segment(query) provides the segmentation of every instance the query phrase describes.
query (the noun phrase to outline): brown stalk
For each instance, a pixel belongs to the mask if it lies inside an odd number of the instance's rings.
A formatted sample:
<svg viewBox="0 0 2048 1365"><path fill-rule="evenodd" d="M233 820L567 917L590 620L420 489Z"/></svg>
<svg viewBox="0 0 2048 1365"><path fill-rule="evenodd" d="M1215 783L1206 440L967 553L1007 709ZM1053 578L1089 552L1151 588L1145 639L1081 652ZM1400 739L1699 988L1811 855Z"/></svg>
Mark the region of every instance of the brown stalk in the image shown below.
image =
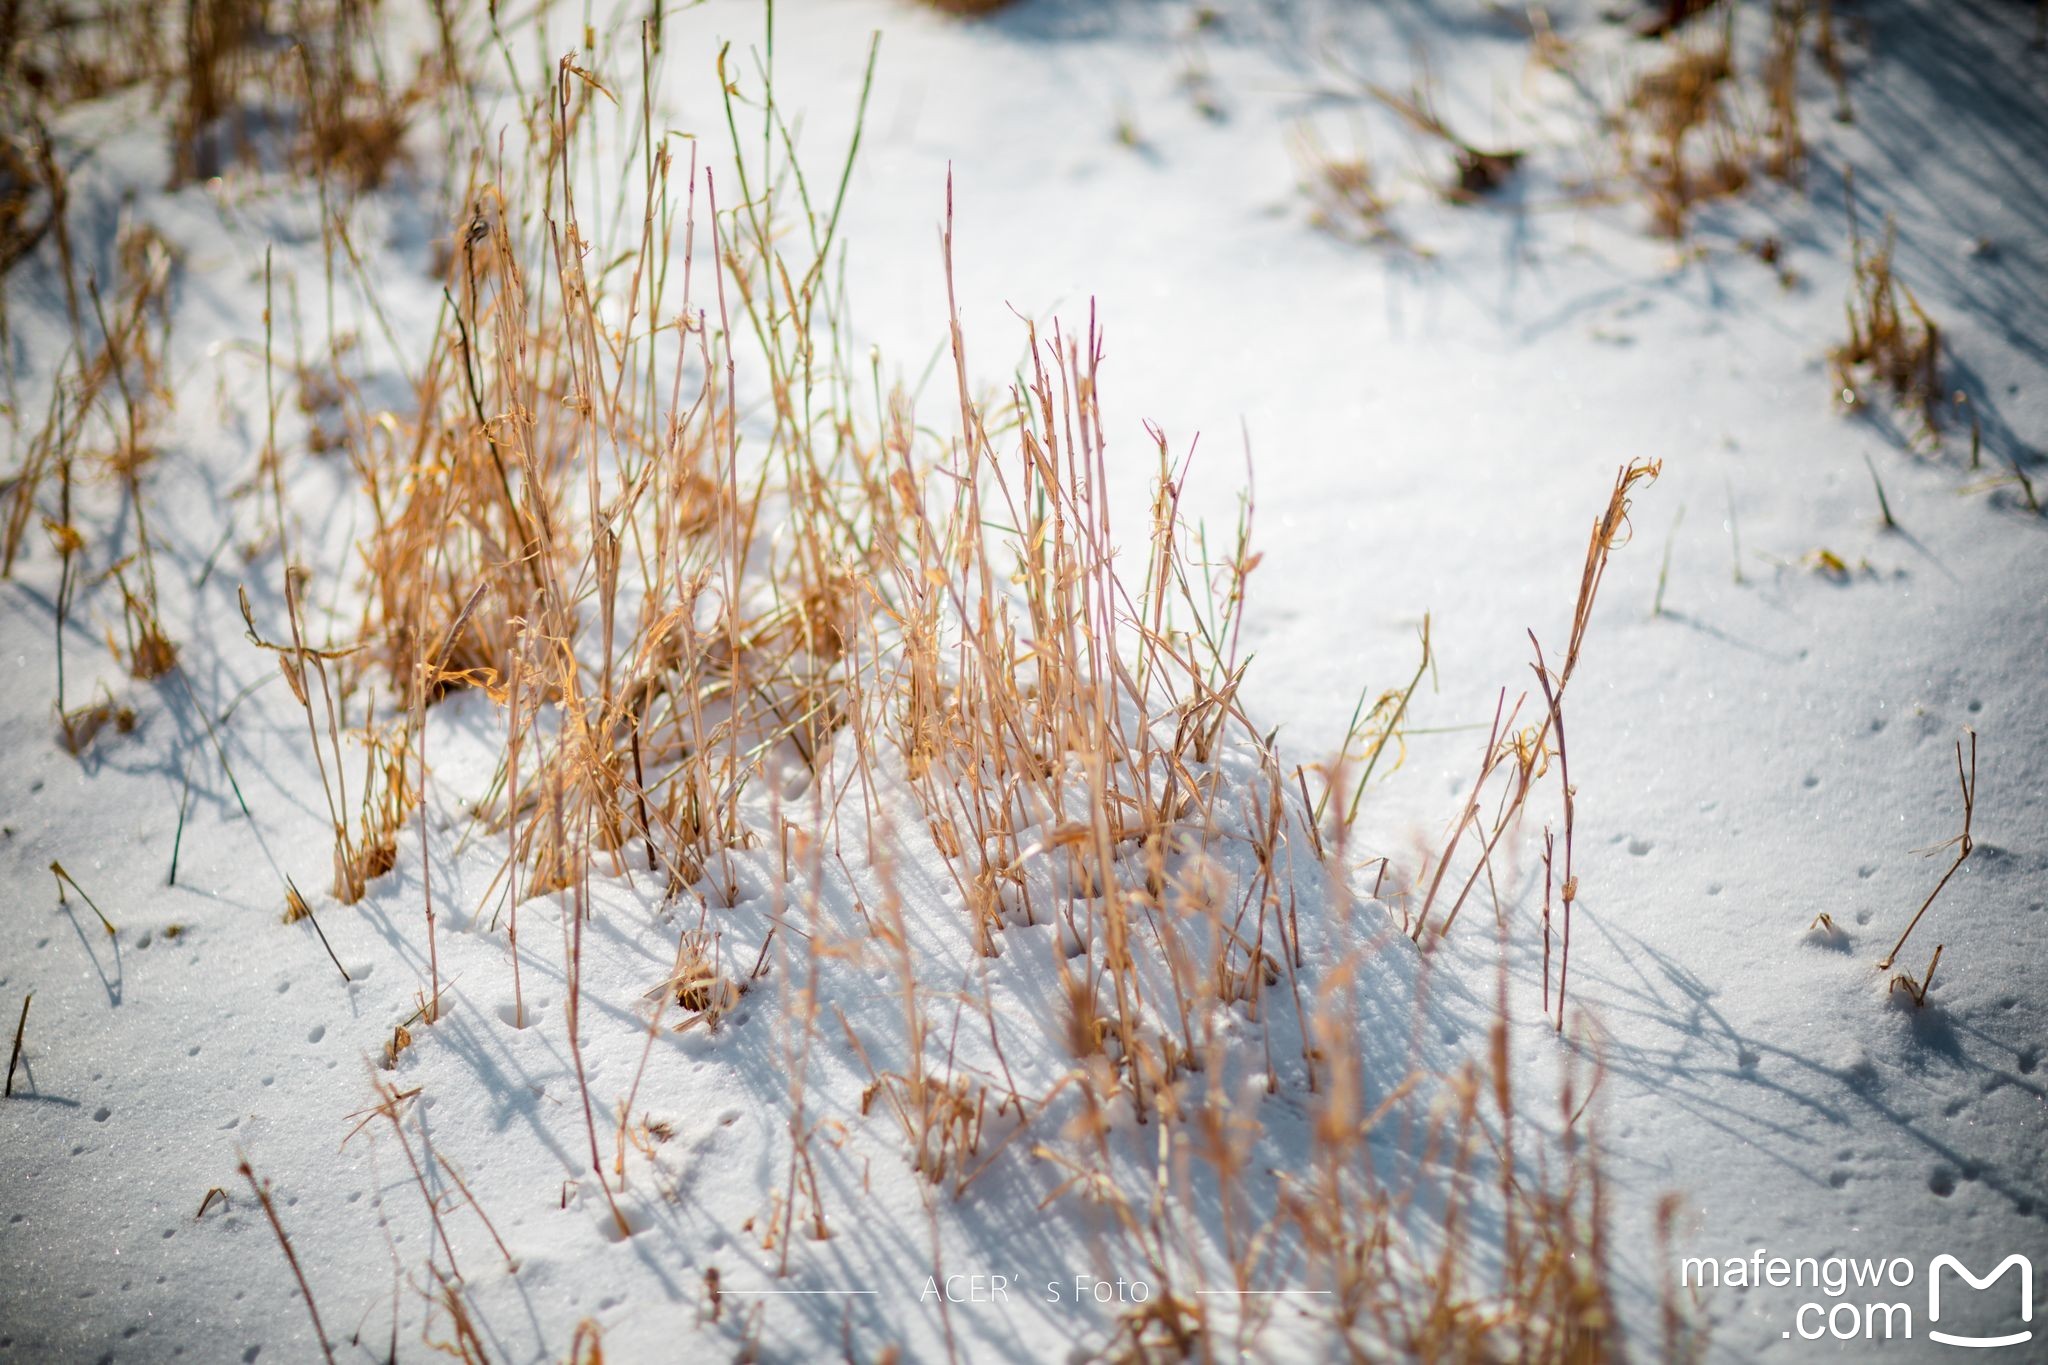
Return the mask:
<svg viewBox="0 0 2048 1365"><path fill-rule="evenodd" d="M1955 846L1957 851L1955 858L1908 924L1891 949L1877 965L1880 971L1890 970L1907 939L1952 877L1974 850L1972 831L1976 786L1976 732L1972 729L1966 731L1970 740L1969 768L1965 773L1961 740L1956 745L1958 778L1964 804L1963 832L1941 847Z"/></svg>
<svg viewBox="0 0 2048 1365"><path fill-rule="evenodd" d="M13 1080L16 1068L21 1056L25 1025L33 995L32 991L25 995L12 1045L4 1092L5 1096L11 1097Z"/></svg>
<svg viewBox="0 0 2048 1365"><path fill-rule="evenodd" d="M242 1157L237 1168L255 1194L287 1260L308 1310L323 1356L331 1365L335 1357L324 1331L310 1287L270 1197L268 1182L259 1183L247 1158Z"/></svg>

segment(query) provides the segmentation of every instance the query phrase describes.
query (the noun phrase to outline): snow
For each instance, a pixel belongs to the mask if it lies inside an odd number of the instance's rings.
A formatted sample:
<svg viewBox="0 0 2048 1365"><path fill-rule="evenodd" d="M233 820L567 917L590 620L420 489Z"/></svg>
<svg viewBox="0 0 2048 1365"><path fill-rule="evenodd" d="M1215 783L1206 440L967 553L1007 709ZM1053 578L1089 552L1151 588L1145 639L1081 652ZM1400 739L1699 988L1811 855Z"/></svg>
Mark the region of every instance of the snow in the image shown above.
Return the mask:
<svg viewBox="0 0 2048 1365"><path fill-rule="evenodd" d="M1312 962L1368 950L1353 996L1370 1088L1485 1056L1500 960L1510 982L1516 1086L1547 1128L1568 1059L1593 1057L1618 1293L1635 1353L1659 1356L1658 1288L1685 1254L2048 1260L2043 930L2048 930L2048 526L1997 473L2011 460L2048 486L2047 108L2028 6L1871 3L1847 26L1855 123L1833 124L1828 83L1809 65L1806 126L1816 142L1803 193L1770 183L1701 211L1690 249L1650 236L1642 206L1575 193L1602 148L1581 95L1539 66L1514 15L1490 5L1268 5L1097 7L1037 0L967 23L900 2L780 7L775 85L827 163L847 141L872 29L885 35L843 231L859 342L914 387L946 335L938 233L952 172L959 300L975 386L994 391L1022 361L1021 316L1105 319L1113 484L1134 547L1153 459L1145 418L1196 454L1189 505L1227 525L1250 448L1256 501L1247 706L1293 764L1333 751L1359 692L1405 683L1425 611L1437 654L1403 767L1369 794L1358 850L1411 870L1463 805L1499 691L1531 688L1528 634L1552 651L1568 629L1588 528L1627 459L1663 459L1602 590L1569 710L1579 877L1567 1039L1541 1018L1539 828L1497 870L1510 921L1505 956L1477 900L1435 956L1418 960L1378 902L1346 912L1305 865L1292 873ZM108 653L119 488L81 488L91 569L64 646L68 705L105 686L136 724L66 753L53 714L58 556L37 533L1 593L0 816L0 1017L34 993L0 1151L0 1353L26 1359L313 1358L319 1345L239 1159L267 1181L337 1354L413 1357L452 1331L424 1267L453 1265L492 1359L562 1359L585 1318L622 1361L758 1347L767 1358L1054 1358L1104 1349L1124 1304L1075 1303L1076 1277L1149 1278L1101 1207L1053 1192L1069 1174L992 1114L965 1193L912 1171L874 1074L903 1064L904 1013L877 956L830 957L809 982L795 933L864 939L885 897L850 836L812 905L791 899L771 847L742 852L719 952L782 954L719 1026L651 1037L642 995L666 977L694 914L644 877L593 881L579 995L590 1124L566 1034L565 918L556 897L521 905L522 1021L491 891L504 851L467 813L490 780L498 716L473 692L434 708L429 838L447 1008L385 1071L378 1062L428 986L418 824L361 905L338 906L304 716L242 631L237 587L278 618L277 570L249 483L264 441L265 251L285 352L322 344L325 253L311 190L247 171L169 191L164 113L139 90L69 112L58 128L85 265L112 279L115 224L147 221L182 253L171 310L173 415L145 476L177 672L139 684ZM1947 372L1983 425L1983 471L1953 421L1939 452L1909 442L1910 418L1836 410L1826 369L1850 283L1845 167L1867 232L1896 217L1899 273L1943 331ZM962 1064L1042 1096L1065 1071L1053 926L1011 927L992 962L958 931L959 895L935 854L894 868L925 988L988 1002L1004 1029L998 1058L971 1003L955 1033ZM454 220L432 129L405 180L350 207L399 359L345 281L337 308L392 396L436 326L429 240ZM1810 1289L1717 1289L1697 1298L1717 1360L1922 1359L1934 1347L1787 1336ZM1358 89L1407 87L1426 53L1453 123L1530 155L1503 196L1460 208L1429 192L1448 159ZM1303 120L1379 165L1402 242L1357 245L1310 226L1289 144ZM16 464L71 334L49 242L6 277ZM670 121L723 146L713 57L760 41L756 6L715 3L668 16ZM1300 1164L1311 1119L1296 1023L1275 1007L1262 1030L1233 1020L1231 1046L1276 1055L1277 1094L1241 1072L1260 1170ZM1944 945L1927 1008L1902 1007L1875 966L1942 873L1963 815L1953 745L1977 732L1976 847L1901 954L1914 975ZM308 560L343 566L365 519L345 465L295 458L289 494ZM792 1182L791 1123L813 1127L829 1239L762 1245ZM1587 6L1553 6L1595 89L1614 92L1641 45ZM624 1239L589 1169L592 1127L608 1168L626 1094L672 1135L629 1157ZM1329 1348L1307 1296L1276 1300L1261 1334L1214 1347L1272 1359ZM1390 1123L1374 1144L1389 1189L1428 1188L1417 1127ZM921 1291L946 1273L1006 1277L1006 1301L936 1305ZM405 1121L437 1218L377 1105L377 1084L420 1092ZM307 892L343 975L306 924L279 925L286 877ZM1213 1206L1188 1264L1232 1289ZM1155 1135L1127 1123L1118 1168L1144 1187ZM1941 1320L1990 1333L2011 1311L1987 1293ZM56 860L118 926L111 938L47 869ZM1736 245L1771 235L1795 285ZM630 53L636 15L594 20ZM1654 1231L1664 1197L1677 1196L1671 1248ZM214 757L212 716L250 818ZM922 820L901 789L885 827ZM347 575L318 583L345 620ZM922 404L945 413L943 360ZM1316 1287L1283 1255L1280 1288Z"/></svg>

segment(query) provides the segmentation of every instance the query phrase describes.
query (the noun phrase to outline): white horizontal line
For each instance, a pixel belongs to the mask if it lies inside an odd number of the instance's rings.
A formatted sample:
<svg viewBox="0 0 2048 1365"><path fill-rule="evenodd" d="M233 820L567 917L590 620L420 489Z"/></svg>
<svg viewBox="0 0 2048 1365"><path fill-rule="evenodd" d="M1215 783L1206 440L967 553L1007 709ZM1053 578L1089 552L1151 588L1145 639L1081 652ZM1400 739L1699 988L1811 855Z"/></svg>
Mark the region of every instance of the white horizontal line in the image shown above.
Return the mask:
<svg viewBox="0 0 2048 1365"><path fill-rule="evenodd" d="M1256 1296L1295 1295L1328 1296L1333 1291L1324 1291L1289 1289L1266 1289L1262 1290L1208 1290L1196 1291L1199 1296Z"/></svg>
<svg viewBox="0 0 2048 1365"><path fill-rule="evenodd" d="M844 1290L834 1289L812 1290L738 1290L721 1288L718 1293L722 1295L733 1296L798 1295L875 1295L878 1291L866 1290Z"/></svg>

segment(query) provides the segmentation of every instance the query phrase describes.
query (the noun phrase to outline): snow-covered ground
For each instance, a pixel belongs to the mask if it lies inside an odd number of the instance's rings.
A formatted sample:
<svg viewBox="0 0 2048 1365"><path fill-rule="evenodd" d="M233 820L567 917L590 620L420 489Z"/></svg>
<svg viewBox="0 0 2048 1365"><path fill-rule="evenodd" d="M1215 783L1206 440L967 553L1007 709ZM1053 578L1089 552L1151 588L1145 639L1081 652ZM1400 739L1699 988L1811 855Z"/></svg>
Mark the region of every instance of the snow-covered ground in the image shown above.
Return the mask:
<svg viewBox="0 0 2048 1365"><path fill-rule="evenodd" d="M1369 792L1349 861L1391 860L1393 889L1347 913L1306 869L1294 874L1309 960L1371 949L1351 992L1370 1105L1406 1071L1486 1062L1499 970L1508 980L1511 1065L1532 1132L1557 1133L1557 1084L1570 1068L1603 1161L1611 1270L1633 1356L1666 1355L1661 1306L1683 1258L1905 1258L1911 1286L1679 1289L1717 1360L1940 1359L1929 1335L2021 1332L2010 1282L1927 1301L1935 1256L1983 1272L2015 1251L2048 1268L2048 958L2048 529L2012 468L2048 497L2048 70L2029 3L1837 5L1851 123L1817 59L1803 62L1807 174L1700 207L1682 244L1654 235L1600 124L1650 46L1588 4L1546 7L1575 74L1536 62L1522 7L1478 3L1106 5L1027 0L969 22L906 3L838 0L777 9L774 88L828 169L850 137L873 30L881 49L841 226L854 338L950 425L941 229L951 171L957 296L973 386L994 393L1024 361L1022 318L1104 322L1103 400L1126 555L1140 553L1155 423L1192 462L1188 509L1228 526L1250 462L1255 512L1244 706L1292 765L1333 753L1359 696L1406 684L1425 612L1434 653L1397 772ZM596 878L582 938L580 1059L567 1039L566 926L557 897L524 904L522 1019L496 914L503 839L468 814L491 785L503 719L480 691L454 694L430 713L430 808L362 903L333 902L328 818L302 712L243 629L238 588L281 620L264 482L266 258L279 355L321 351L328 303L360 335L370 404L398 410L442 308L432 244L459 226L464 129L414 128L408 167L349 211L382 316L329 276L314 191L247 166L171 191L167 113L146 87L66 110L53 127L81 270L112 279L121 224L149 223L171 247L169 415L142 476L176 671L137 683L112 653L128 503L113 481L76 490L88 563L63 644L67 706L105 688L135 719L70 754L56 722L58 551L37 525L1 594L1 1036L32 991L0 1147L0 1354L22 1359L314 1359L320 1343L241 1160L268 1186L337 1358L413 1358L454 1337L451 1281L489 1359L564 1359L587 1318L612 1358L1063 1358L1104 1351L1148 1266L1057 1160L1057 1139L993 1115L963 1192L915 1173L856 1039L900 1048L904 1012L874 959L780 957L718 1029L650 1033L643 995L671 971L682 914L649 878ZM1554 656L1568 633L1590 525L1625 462L1661 459L1601 589L1568 711L1578 885L1566 1034L1543 1018L1541 825L1560 818L1554 780L1495 862L1495 887L1425 959L1399 933L1401 898L1465 806L1501 688L1538 706L1528 631ZM893 868L934 1023L978 1066L1046 1096L1065 1074L1055 927L1010 927L1000 960L975 954L941 858ZM1937 443L1884 401L1844 413L1828 370L1852 286L1847 170L1866 239L1897 221L1897 273L1941 331L1945 427ZM1217 1358L1318 1358L1334 1349L1312 1263L1277 1255L1262 1285L1231 1280L1211 1207L1192 1210L1210 1242L1163 1252L1230 1327L1194 1347ZM53 237L6 275L13 473L26 456L72 334ZM662 119L716 155L726 136L714 62L723 41L751 80L761 8L717 2L666 15ZM344 462L306 453L307 414L285 407L288 499L322 602L350 602L366 515ZM1480 145L1526 152L1505 185L1467 205L1444 200L1451 156L1368 91L1408 92L1426 67L1445 118ZM1304 129L1339 156L1368 155L1389 205L1381 241L1349 241L1310 222ZM1294 1023L1229 1035L1280 1054L1249 1164L1284 1171L1306 1160L1314 1114ZM1915 930L1896 968L1940 967L1918 1008L1876 967L1953 859L1970 731L1975 735L1974 849ZM751 957L791 904L771 849L739 853L733 939ZM807 1124L829 1239L773 1235L797 1188L790 1133ZM875 869L853 867L808 912L815 932L859 936ZM618 63L595 73L636 108L638 10L589 17ZM623 1236L590 1166L634 1094ZM1389 1188L1429 1184L1419 1120L1376 1136ZM386 1070L380 1063L435 971L448 1003ZM1862 1304L1909 1303L1912 1340L1861 1340ZM423 827L441 919L432 969L420 910ZM335 962L306 923L280 925L287 878L308 894ZM1122 1170L1142 1189L1154 1133L1126 1122ZM1858 1305L1858 1340L1806 1339L1839 1302ZM376 1114L380 1085L421 1093L397 1125ZM1747 5L1736 49L1753 69L1767 23ZM923 1291L949 1274L987 1279L947 1305Z"/></svg>

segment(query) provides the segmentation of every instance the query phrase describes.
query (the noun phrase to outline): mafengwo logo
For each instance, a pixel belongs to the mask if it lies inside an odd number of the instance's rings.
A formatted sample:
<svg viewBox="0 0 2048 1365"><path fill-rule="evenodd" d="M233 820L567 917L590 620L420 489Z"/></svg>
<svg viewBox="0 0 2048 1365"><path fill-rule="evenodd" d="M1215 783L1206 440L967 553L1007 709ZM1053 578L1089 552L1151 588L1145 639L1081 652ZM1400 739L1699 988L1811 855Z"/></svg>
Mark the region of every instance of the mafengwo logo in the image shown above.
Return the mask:
<svg viewBox="0 0 2048 1365"><path fill-rule="evenodd" d="M2017 1272L2020 1301L2020 1321L2030 1323L2032 1318L2033 1269L2028 1257L2015 1252L2001 1262L1987 1276L1979 1277L1952 1255L1939 1255L1931 1262L1928 1273L1928 1338L1949 1345L1980 1348L1995 1348L2022 1344L2031 1340L2033 1333L2030 1329L1995 1337L1978 1337L1954 1335L1935 1329L1932 1324L1940 1319L1942 1273L1944 1269L1952 1270L1974 1289L1985 1290L2004 1277L2008 1270Z"/></svg>
<svg viewBox="0 0 2048 1365"><path fill-rule="evenodd" d="M1828 1298L1799 1303L1783 1336L1788 1339L1881 1342L1916 1338L1915 1295L1896 1293L1914 1287L1919 1269L1909 1258L1781 1257L1757 1248L1748 1258L1685 1258L1681 1264L1681 1285L1695 1289L1812 1288ZM1986 1350L2022 1346L2033 1341L2034 1267L2028 1256L2013 1252L1981 1276L1956 1256L1944 1253L1931 1258L1926 1269L1924 1339L1947 1346ZM1943 1329L1945 1305L1949 1327L1956 1326L1968 1291L2003 1295L2003 1306L1986 1301L1976 1303L1975 1321L2001 1324L2006 1330L1968 1333Z"/></svg>

